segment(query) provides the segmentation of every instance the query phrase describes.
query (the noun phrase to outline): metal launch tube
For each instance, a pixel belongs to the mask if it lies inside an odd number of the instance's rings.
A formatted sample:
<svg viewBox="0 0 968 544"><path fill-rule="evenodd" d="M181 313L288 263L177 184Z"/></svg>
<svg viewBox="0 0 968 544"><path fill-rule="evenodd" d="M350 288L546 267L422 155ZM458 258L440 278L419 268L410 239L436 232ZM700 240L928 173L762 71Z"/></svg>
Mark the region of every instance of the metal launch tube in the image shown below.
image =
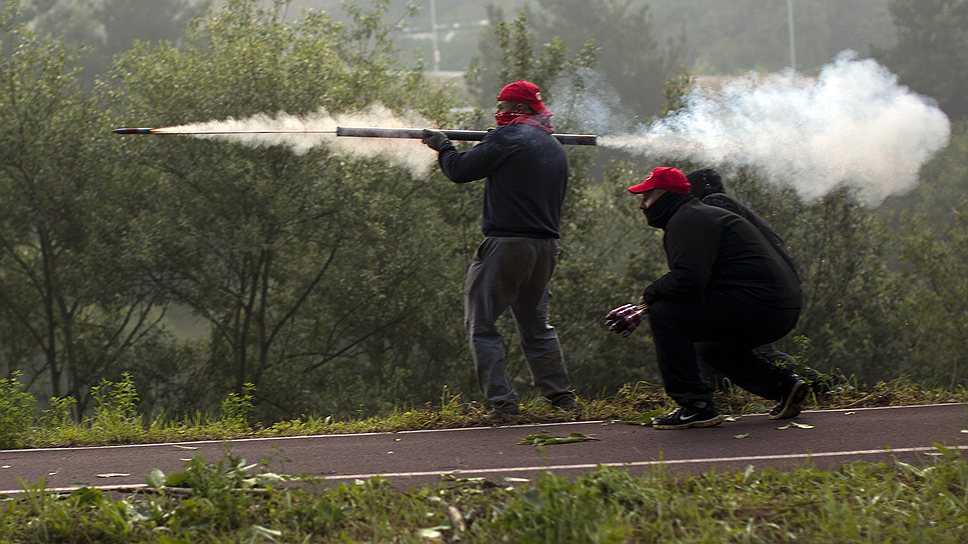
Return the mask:
<svg viewBox="0 0 968 544"><path fill-rule="evenodd" d="M422 129L362 127L354 127L336 126L336 136L357 137L392 138L422 139ZM597 145L597 136L581 134L551 134L563 144L568 145ZM458 130L441 130L450 140L481 141L488 131Z"/></svg>
<svg viewBox="0 0 968 544"><path fill-rule="evenodd" d="M227 130L223 131L215 130L211 131L181 130L173 128L135 128L127 127L114 129L113 133L126 135L137 134L172 135L230 135L253 134L335 134L342 137L398 138L407 139L422 139L422 129L401 128L356 127L337 126L335 130ZM552 134L564 145L597 145L597 135L585 134ZM441 130L450 140L473 141L481 141L488 131L460 130Z"/></svg>

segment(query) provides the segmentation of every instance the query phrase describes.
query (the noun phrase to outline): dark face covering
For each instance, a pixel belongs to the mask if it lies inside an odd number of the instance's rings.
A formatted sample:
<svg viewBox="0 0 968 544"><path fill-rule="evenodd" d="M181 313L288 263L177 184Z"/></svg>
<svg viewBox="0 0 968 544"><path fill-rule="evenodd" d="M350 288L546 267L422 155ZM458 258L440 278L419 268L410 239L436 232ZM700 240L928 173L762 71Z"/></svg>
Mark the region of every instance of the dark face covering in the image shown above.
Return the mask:
<svg viewBox="0 0 968 544"><path fill-rule="evenodd" d="M692 198L690 194L680 194L669 192L659 197L649 208L642 210L645 216L649 225L655 228L665 229L664 228L672 216L684 202Z"/></svg>
<svg viewBox="0 0 968 544"><path fill-rule="evenodd" d="M519 123L527 124L538 127L549 133L553 132L552 124L549 115L526 114L526 113L511 111L499 112L495 114L495 120L498 126L504 126Z"/></svg>

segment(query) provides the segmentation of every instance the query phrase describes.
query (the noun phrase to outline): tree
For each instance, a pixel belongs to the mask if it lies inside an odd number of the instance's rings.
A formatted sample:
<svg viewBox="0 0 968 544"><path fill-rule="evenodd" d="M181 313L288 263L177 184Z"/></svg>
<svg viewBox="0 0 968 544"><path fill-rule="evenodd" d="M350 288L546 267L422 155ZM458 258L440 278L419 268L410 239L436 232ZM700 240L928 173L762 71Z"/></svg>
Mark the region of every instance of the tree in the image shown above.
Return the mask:
<svg viewBox="0 0 968 544"><path fill-rule="evenodd" d="M205 12L211 0L33 0L20 6L15 20L21 24L27 24L39 35L49 34L55 36L70 48L84 53L78 60L83 70L78 77L83 87L87 89L92 87L96 78L110 67L115 56L129 49L137 41L180 43L188 24Z"/></svg>
<svg viewBox="0 0 968 544"><path fill-rule="evenodd" d="M138 180L152 195L138 211L137 232L144 270L155 283L209 324L211 332L203 383L195 384L202 398L221 399L226 391L241 392L244 383L254 383L263 411L285 416L308 411L343 410L361 403L372 410L447 382L455 348L449 328L441 325L442 304L452 305L459 291L444 297L435 292L439 284L459 272L458 264L449 254L448 231L437 210L448 205L442 190L381 159L353 159L322 145L301 155L284 146L247 146L219 140L153 138L124 141L125 163L139 165ZM415 73L404 72L397 64L378 11L352 11L352 22L342 25L321 12L289 24L251 0L232 0L203 19L180 50L168 44L138 44L115 68L120 88L108 99L140 123L162 126L267 113L353 112L374 103L399 104L440 117L446 102Z"/></svg>
<svg viewBox="0 0 968 544"><path fill-rule="evenodd" d="M682 34L687 55L686 62L691 72L708 76L745 73L755 70L771 72L788 68L791 59L788 3L782 0L765 2L758 0L678 0L674 2L649 2L653 25L659 37ZM819 67L830 62L837 54L846 49L857 51L863 56L869 55L871 47L891 47L896 37L886 2L882 0L809 0L792 0L792 9L797 70L804 73L815 73Z"/></svg>
<svg viewBox="0 0 968 544"><path fill-rule="evenodd" d="M890 5L895 24L899 30L898 44L892 49L875 51L874 55L883 61L891 70L899 75L902 82L918 92L937 100L941 109L953 118L962 118L968 115L968 97L964 91L968 80L968 0L893 0Z"/></svg>
<svg viewBox="0 0 968 544"><path fill-rule="evenodd" d="M587 2L579 0L538 0L539 10L535 17L535 32L539 40L547 40L556 37L564 42L566 46L576 49L584 44L594 44L596 53L596 70L602 74L607 83L620 97L619 111L613 112L614 116L644 122L661 110L666 82L685 68L684 36L678 34L661 45L657 39L649 5L629 0L608 0L604 2Z"/></svg>
<svg viewBox="0 0 968 544"><path fill-rule="evenodd" d="M522 10L514 21L504 21L502 11L491 8L488 15L494 26L494 41L485 40L480 44L481 55L473 60L466 76L469 88L481 107L490 110L500 89L507 83L521 79L527 79L542 88L543 101L554 102L554 84L561 75L573 75L578 67L589 67L595 60L595 47L593 43L587 43L572 57L568 59L570 51L561 38L553 37L538 49L533 45L536 41L528 13Z"/></svg>
<svg viewBox="0 0 968 544"><path fill-rule="evenodd" d="M665 82L683 68L684 51L679 40L673 40L664 47L658 46L652 33L648 6L637 7L628 0L611 0L603 3L538 1L539 9L533 12L522 10L514 20L505 22L503 12L495 8L489 9L489 18L495 27L496 42L485 39L480 42L478 56L472 60L467 83L484 107L489 107L501 86L527 73L543 89L555 87L564 95L577 96L576 116L590 116L585 109L593 106L581 102L591 96L597 101L616 99L617 104L609 104L617 111L609 112L610 121L620 119L623 126L645 121L658 112L664 100L663 93ZM582 75L581 67L589 68L594 63L597 76ZM566 82L557 82L556 77L567 74L571 79ZM570 61L565 60L569 51L578 51ZM544 44L539 55L533 44ZM545 100L557 104L550 92ZM601 108L595 107L593 115L602 115Z"/></svg>
<svg viewBox="0 0 968 544"><path fill-rule="evenodd" d="M908 290L903 313L909 346L903 357L905 372L916 379L943 387L966 386L964 339L968 333L968 305L968 221L960 211L968 206L968 201L962 199L958 209L952 211L942 227L928 227L923 216L913 217L906 221L900 239L899 255L903 264L902 275Z"/></svg>
<svg viewBox="0 0 968 544"><path fill-rule="evenodd" d="M125 208L115 162L102 159L109 120L95 101L79 90L71 57L57 41L39 38L21 27L11 34L17 39L10 53L0 51L0 161L0 198L5 212L0 218L0 313L6 320L4 328L17 341L4 342L6 367L23 369L29 384L43 385L50 396L70 395L77 399L79 408L84 410L88 387L123 360L135 343L151 334L160 314L156 290L128 284L132 279L122 240L125 229Z"/></svg>

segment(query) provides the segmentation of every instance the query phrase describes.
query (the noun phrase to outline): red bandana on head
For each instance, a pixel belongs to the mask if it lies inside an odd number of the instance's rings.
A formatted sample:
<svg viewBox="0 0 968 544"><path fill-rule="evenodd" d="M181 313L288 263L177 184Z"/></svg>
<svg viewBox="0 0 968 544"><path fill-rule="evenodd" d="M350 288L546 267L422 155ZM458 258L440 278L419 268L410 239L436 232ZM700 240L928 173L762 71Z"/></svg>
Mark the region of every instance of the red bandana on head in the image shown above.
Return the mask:
<svg viewBox="0 0 968 544"><path fill-rule="evenodd" d="M527 114L519 112L502 112L495 115L495 119L498 126L503 126L511 124L522 123L538 127L549 133L553 132L551 120L553 112L543 104L539 87L527 81L521 80L505 86L498 95L498 101L508 101L526 103L536 114Z"/></svg>

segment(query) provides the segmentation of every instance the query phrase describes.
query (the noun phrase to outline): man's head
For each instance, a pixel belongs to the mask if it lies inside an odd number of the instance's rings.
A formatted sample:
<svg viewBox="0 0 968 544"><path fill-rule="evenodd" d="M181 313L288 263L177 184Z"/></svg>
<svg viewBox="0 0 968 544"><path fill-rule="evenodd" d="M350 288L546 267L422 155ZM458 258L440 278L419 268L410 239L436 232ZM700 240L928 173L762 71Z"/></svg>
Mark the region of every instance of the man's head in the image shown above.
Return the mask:
<svg viewBox="0 0 968 544"><path fill-rule="evenodd" d="M691 191L694 196L701 199L713 193L724 193L725 191L720 175L713 169L706 168L691 172L686 176L691 186Z"/></svg>
<svg viewBox="0 0 968 544"><path fill-rule="evenodd" d="M497 97L498 105L498 112L507 111L511 111L528 114L534 114L550 116L553 113L543 104L539 86L530 82L522 80L507 84L500 92ZM502 103L510 103L503 106L505 109L502 111Z"/></svg>
<svg viewBox="0 0 968 544"><path fill-rule="evenodd" d="M528 115L534 115L536 112L527 104L523 102L509 101L501 101L499 100L496 105L495 114L505 113L510 112Z"/></svg>
<svg viewBox="0 0 968 544"><path fill-rule="evenodd" d="M660 197L667 192L671 192L679 194L688 194L690 190L690 182L681 171L673 167L657 167L639 184L629 187L628 191L634 194L642 194L642 200L639 207L644 210L649 208Z"/></svg>

